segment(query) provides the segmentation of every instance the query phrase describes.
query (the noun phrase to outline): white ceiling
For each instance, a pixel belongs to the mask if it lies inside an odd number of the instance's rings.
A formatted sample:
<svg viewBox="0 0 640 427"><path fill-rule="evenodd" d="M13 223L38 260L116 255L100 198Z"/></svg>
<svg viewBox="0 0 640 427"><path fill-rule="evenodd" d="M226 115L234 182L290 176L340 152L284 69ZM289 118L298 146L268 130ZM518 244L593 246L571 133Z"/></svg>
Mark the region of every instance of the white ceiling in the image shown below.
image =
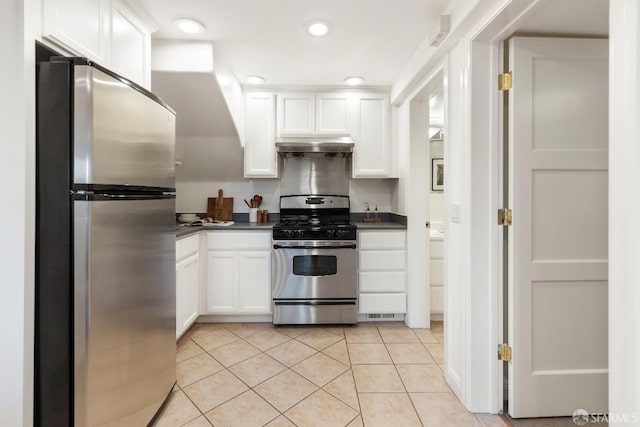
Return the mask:
<svg viewBox="0 0 640 427"><path fill-rule="evenodd" d="M547 0L528 15L518 29L516 34L529 34L575 36L609 36L608 20L609 0Z"/></svg>
<svg viewBox="0 0 640 427"><path fill-rule="evenodd" d="M269 85L342 85L345 77L355 75L364 76L366 85L391 85L422 42L431 34L433 24L443 12L450 1L446 0L182 0L139 0L159 27L153 38L210 40L229 63L237 77L243 85L247 75L255 74L263 76ZM207 28L205 33L196 37L182 34L173 25L174 20L181 17L192 17L202 22ZM314 38L306 34L303 24L314 19L328 20L333 27L329 36Z"/></svg>
<svg viewBox="0 0 640 427"><path fill-rule="evenodd" d="M239 79L251 73L265 76L269 85L340 85L346 75L363 75L369 85L390 85L423 40L431 34L430 25L445 9L450 0L149 0L138 0L160 27L153 37L173 39L193 39L174 29L173 21L180 17L195 17L207 25L207 32L198 39L213 41L217 53L221 51ZM227 142L238 136L213 73L164 73L155 71L152 77L152 89L178 112L177 135L184 138L214 137ZM608 35L608 0L547 0L528 15L515 34L581 35L604 36ZM328 20L333 24L333 32L325 38L313 39L303 31L303 23L316 18ZM442 99L432 105L434 125L441 121ZM239 143L225 148L227 152L241 150Z"/></svg>

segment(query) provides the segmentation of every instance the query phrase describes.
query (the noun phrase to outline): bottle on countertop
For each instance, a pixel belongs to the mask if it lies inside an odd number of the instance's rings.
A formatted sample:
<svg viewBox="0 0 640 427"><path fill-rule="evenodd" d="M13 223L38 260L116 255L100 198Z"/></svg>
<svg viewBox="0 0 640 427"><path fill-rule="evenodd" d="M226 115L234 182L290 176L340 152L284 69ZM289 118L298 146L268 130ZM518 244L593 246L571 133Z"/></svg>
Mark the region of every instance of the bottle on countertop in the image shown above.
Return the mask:
<svg viewBox="0 0 640 427"><path fill-rule="evenodd" d="M378 222L377 221L379 220L379 216L378 207L376 203L373 216L374 221Z"/></svg>
<svg viewBox="0 0 640 427"><path fill-rule="evenodd" d="M368 202L365 202L365 220L369 220L371 218L371 214L369 204Z"/></svg>

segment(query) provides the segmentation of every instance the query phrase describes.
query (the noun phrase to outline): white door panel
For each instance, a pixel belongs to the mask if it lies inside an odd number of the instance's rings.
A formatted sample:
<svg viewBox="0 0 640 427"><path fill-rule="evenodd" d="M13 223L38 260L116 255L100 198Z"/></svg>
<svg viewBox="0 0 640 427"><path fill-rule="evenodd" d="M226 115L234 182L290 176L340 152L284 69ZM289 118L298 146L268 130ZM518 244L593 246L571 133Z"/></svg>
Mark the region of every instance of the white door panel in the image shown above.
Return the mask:
<svg viewBox="0 0 640 427"><path fill-rule="evenodd" d="M513 350L513 359L509 366L509 413L514 418L570 415L580 407L591 413L607 411L607 314L608 128L608 48L606 40L534 38L514 38L510 40L509 60L515 83L509 93L509 206L513 211L513 224L509 229L509 342Z"/></svg>

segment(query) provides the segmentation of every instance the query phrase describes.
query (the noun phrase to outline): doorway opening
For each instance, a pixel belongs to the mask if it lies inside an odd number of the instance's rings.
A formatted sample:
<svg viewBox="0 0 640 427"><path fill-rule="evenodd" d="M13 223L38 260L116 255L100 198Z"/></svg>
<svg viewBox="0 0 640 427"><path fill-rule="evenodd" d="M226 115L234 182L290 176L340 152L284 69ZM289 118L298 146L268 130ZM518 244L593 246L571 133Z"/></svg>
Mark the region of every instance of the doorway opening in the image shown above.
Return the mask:
<svg viewBox="0 0 640 427"><path fill-rule="evenodd" d="M426 161L426 166L430 172L427 176L426 195L429 199L428 206L428 212L429 232L428 236L429 256L428 262L429 266L428 283L430 291L430 318L433 330L442 328L442 323L444 319L444 296L445 292L444 269L445 211L444 207L445 187L444 173L445 169L444 146L445 137L444 130L444 87L439 85L429 97L428 136L428 157Z"/></svg>

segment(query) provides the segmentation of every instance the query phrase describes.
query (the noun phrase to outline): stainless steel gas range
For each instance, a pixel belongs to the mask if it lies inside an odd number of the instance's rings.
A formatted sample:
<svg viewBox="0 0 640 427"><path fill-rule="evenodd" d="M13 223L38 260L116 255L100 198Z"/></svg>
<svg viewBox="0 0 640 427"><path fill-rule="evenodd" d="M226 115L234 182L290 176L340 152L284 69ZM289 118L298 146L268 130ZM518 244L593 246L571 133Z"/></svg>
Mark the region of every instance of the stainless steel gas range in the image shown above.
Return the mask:
<svg viewBox="0 0 640 427"><path fill-rule="evenodd" d="M273 302L273 324L353 324L357 322L357 302L358 286L357 281L358 259L356 240L356 227L349 219L349 196L315 195L281 196L280 203L281 221L273 227L273 245L274 249L272 290Z"/></svg>

